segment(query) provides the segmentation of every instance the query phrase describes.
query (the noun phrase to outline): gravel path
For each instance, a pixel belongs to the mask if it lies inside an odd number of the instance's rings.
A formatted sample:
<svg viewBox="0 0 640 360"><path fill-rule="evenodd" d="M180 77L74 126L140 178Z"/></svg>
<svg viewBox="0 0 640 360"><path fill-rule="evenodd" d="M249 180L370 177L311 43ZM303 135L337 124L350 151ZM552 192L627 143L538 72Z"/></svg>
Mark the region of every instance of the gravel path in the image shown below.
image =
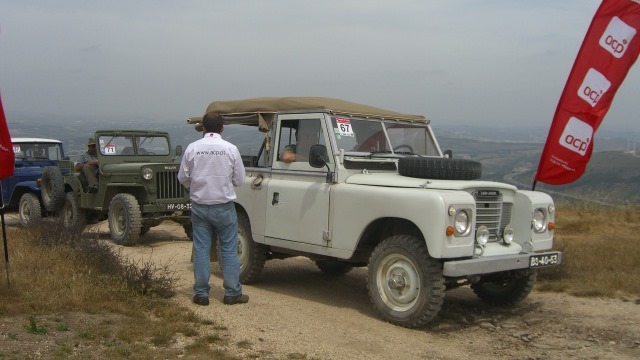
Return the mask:
<svg viewBox="0 0 640 360"><path fill-rule="evenodd" d="M467 286L448 292L443 309L433 323L423 329L411 330L388 324L376 317L366 291L366 269L356 269L341 278L326 278L310 260L301 257L267 262L261 281L253 285L244 285L244 292L251 297L247 305L226 306L222 304L221 275L217 266L213 266L211 306L203 307L191 304L192 269L190 258L191 245L178 224L166 222L152 230L143 238L144 243L134 247L121 247L123 253L134 258L170 265L180 277L176 302L195 311L200 316L227 327L230 333L229 350L242 357L273 359L497 359L640 359L640 301L572 297L564 294L534 292L519 306L505 309L490 307L479 301ZM100 228L104 238L108 239L108 231L103 223Z"/></svg>

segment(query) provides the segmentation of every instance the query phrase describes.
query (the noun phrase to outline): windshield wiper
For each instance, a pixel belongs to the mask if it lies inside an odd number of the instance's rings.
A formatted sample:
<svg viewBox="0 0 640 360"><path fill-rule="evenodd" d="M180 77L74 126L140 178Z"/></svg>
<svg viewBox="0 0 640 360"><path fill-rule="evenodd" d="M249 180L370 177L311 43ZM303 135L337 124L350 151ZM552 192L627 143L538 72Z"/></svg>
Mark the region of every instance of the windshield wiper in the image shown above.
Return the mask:
<svg viewBox="0 0 640 360"><path fill-rule="evenodd" d="M382 150L380 151L371 151L368 156L370 158L371 158L375 155L380 154L390 154L393 152L389 150Z"/></svg>

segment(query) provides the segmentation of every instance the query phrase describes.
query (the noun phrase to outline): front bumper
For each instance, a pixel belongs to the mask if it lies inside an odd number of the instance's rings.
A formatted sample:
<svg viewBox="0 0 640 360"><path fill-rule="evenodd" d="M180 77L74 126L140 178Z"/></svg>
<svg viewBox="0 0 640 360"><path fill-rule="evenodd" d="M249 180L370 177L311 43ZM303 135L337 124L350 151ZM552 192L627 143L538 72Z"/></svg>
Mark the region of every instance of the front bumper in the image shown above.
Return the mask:
<svg viewBox="0 0 640 360"><path fill-rule="evenodd" d="M444 262L443 269L443 275L447 277L462 277L472 275L478 275L513 270L532 268L537 268L542 266L530 267L531 262L530 260L532 256L557 256L557 262L544 266L555 266L561 264L562 253L558 251L542 252L523 254L505 255L458 260Z"/></svg>

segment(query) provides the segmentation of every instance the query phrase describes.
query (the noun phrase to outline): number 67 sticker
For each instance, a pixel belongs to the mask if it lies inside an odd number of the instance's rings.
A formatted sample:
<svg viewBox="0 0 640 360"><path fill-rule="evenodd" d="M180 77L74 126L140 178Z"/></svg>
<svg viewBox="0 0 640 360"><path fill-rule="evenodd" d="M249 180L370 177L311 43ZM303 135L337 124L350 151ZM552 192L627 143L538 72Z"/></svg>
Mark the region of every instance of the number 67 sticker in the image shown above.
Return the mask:
<svg viewBox="0 0 640 360"><path fill-rule="evenodd" d="M336 121L338 126L339 134L343 136L354 136L353 130L351 126L350 120L347 118L337 118Z"/></svg>

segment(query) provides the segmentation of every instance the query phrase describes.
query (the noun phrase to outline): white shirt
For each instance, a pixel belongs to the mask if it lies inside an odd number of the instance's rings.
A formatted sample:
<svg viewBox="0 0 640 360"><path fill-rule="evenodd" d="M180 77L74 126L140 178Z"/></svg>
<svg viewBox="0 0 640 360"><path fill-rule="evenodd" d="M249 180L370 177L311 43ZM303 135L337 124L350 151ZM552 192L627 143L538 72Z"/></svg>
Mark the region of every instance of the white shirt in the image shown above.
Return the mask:
<svg viewBox="0 0 640 360"><path fill-rule="evenodd" d="M245 178L245 171L241 156L236 146L222 139L220 134L211 132L205 134L203 138L188 145L182 159L178 175L179 182L190 190L190 197L192 201L198 204L206 205L227 203L237 198L234 188L243 185Z"/></svg>

